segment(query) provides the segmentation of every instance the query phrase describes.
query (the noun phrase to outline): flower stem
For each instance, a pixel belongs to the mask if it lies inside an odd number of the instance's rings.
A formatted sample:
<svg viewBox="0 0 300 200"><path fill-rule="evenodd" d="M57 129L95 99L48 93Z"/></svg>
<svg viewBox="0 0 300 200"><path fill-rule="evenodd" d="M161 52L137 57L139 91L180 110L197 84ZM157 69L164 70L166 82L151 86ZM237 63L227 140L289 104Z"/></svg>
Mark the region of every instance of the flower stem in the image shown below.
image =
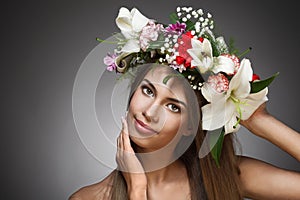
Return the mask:
<svg viewBox="0 0 300 200"><path fill-rule="evenodd" d="M240 58L248 53L252 50L252 47L250 47L247 49L239 55L238 54L238 58Z"/></svg>
<svg viewBox="0 0 300 200"><path fill-rule="evenodd" d="M101 38L97 38L95 39L99 42L102 42L110 44L116 44L119 42L114 41L110 41L99 39Z"/></svg>
<svg viewBox="0 0 300 200"><path fill-rule="evenodd" d="M240 101L240 100L232 96L230 96L231 100L233 101L237 111L239 115L239 117L236 123L233 127L235 129L240 122L242 117L242 112L240 106L239 106L241 102Z"/></svg>

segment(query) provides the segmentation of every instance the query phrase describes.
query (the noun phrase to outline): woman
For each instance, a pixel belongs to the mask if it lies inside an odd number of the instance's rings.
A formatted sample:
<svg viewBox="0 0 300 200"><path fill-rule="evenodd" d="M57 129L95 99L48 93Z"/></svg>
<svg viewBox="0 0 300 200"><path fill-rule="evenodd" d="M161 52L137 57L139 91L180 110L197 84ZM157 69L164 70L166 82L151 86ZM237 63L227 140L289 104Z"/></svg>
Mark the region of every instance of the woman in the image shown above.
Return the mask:
<svg viewBox="0 0 300 200"><path fill-rule="evenodd" d="M300 135L268 114L265 107L266 95L267 91L265 87L257 89L251 95L249 90L255 86L249 61L244 60L240 63L234 55L229 54L222 38L215 38L210 29L212 26L210 14L205 20L200 18L192 27L196 30L186 32L188 24L181 23L187 20L190 11L194 16L201 15L202 11L191 12L190 8L179 8L181 21L166 28L147 19L136 10L129 11L122 7L116 21L125 39L120 49L121 53L114 62L117 66L117 71L122 73L128 64L130 69L134 69L137 65L138 72L133 84L128 106L128 112L122 121L123 127L117 142L118 150L116 158L119 167L99 183L82 188L71 196L70 200L83 199L241 199L245 197L257 199L300 199L300 174L280 169L258 160L235 156L234 139L232 134L225 134L223 143L217 142L219 149L223 150L217 154L213 148L208 155L199 157L199 151L206 147L206 136L211 134L204 130L213 130L221 127L225 133L229 133L237 130L239 124L243 125L255 134L268 140L289 153L300 161ZM205 81L200 74L206 73L211 70L214 74ZM204 20L206 24L202 30L198 30L197 23ZM153 47L158 48L159 41L169 42L153 52ZM228 121L226 113L233 107L233 114ZM149 63L157 62L162 64L138 66L144 62ZM164 53L166 48L171 45L175 41L174 47ZM113 64L109 64L109 71L113 68ZM161 40L161 34L168 38ZM225 115L219 115L224 111ZM226 118L226 124L224 119L218 117Z"/></svg>
<svg viewBox="0 0 300 200"><path fill-rule="evenodd" d="M235 156L233 138L232 134L226 134L219 168L215 163L210 154L203 158L198 159L198 152L201 147L205 134L200 125L189 147L179 158L173 161L174 157L175 145L167 149L159 158L155 157L137 158L134 153L143 153L154 152L169 144L174 139L176 144L183 145L179 141L192 134L191 125L186 123L197 119L194 114L190 116L191 112L195 113L195 108L186 105L193 105L194 98L193 93L197 95L198 104L200 108L206 103L200 92L192 90L185 79L175 77L170 79L165 86L162 81L170 74L175 74L174 70L167 66L151 67L147 65L141 68L133 85L133 91L129 102L127 118L122 120L123 128L118 139L118 148L117 161L119 169L112 172L109 176L99 183L85 187L76 192L70 199L150 199L241 199L245 197L257 199L300 199L300 174L280 169L263 162L250 158ZM272 142L288 152L300 161L299 149L300 135L277 120L267 113L264 104L247 120L241 123L254 133ZM168 159L169 163L158 169L152 170L153 163L160 163L161 159ZM144 75L140 73L148 72ZM144 172L145 167L148 172Z"/></svg>

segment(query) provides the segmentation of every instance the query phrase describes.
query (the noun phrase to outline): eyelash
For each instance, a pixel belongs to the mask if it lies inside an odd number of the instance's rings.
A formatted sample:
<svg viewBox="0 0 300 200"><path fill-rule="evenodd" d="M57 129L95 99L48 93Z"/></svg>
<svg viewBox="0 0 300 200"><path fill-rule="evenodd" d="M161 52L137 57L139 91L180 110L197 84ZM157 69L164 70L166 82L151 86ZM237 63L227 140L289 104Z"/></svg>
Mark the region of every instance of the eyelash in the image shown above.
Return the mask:
<svg viewBox="0 0 300 200"><path fill-rule="evenodd" d="M177 105L176 105L171 103L166 106L172 111L170 112L179 113L181 112L180 106L179 108ZM175 106L175 111L174 109Z"/></svg>
<svg viewBox="0 0 300 200"><path fill-rule="evenodd" d="M176 113L180 113L181 111L180 107L172 103L168 103L170 104L167 104L167 108L172 112ZM144 94L150 97L154 97L154 94L152 90L148 87L144 85L142 86L141 87L143 94Z"/></svg>
<svg viewBox="0 0 300 200"><path fill-rule="evenodd" d="M154 95L153 91L148 87L146 86L141 86L142 90L143 93L148 96L153 97ZM150 93L152 94L149 94Z"/></svg>

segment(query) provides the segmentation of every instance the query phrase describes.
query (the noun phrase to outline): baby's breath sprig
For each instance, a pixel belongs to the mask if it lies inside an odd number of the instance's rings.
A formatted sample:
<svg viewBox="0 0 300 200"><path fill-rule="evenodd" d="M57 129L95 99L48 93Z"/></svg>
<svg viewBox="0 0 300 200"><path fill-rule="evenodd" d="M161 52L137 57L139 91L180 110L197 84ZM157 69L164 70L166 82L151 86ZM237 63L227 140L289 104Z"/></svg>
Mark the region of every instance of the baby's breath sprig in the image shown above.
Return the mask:
<svg viewBox="0 0 300 200"><path fill-rule="evenodd" d="M179 21L187 24L187 30L194 30L197 34L200 37L206 29L207 30L213 30L214 28L214 22L210 13L206 13L206 15L203 11L203 9L200 9L196 10L191 7L177 7L176 11L177 17Z"/></svg>

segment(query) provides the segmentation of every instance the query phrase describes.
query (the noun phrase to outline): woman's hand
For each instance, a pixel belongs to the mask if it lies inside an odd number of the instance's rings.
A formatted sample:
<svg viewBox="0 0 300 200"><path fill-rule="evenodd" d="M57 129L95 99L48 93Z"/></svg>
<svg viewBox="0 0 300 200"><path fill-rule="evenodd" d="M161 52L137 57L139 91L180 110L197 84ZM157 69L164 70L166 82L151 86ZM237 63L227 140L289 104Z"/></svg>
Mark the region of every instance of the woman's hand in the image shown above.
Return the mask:
<svg viewBox="0 0 300 200"><path fill-rule="evenodd" d="M142 165L139 160L136 156L134 151L131 145L129 136L127 123L126 119L122 118L122 129L120 134L117 140L118 149L117 150L116 160L118 165L118 169L122 172L126 182L129 199L138 199L140 200L147 199L147 179Z"/></svg>
<svg viewBox="0 0 300 200"><path fill-rule="evenodd" d="M299 161L300 161L300 134L277 119L267 112L266 107L266 103L263 103L252 115L249 119L240 122L244 126L254 134L267 140L276 145L280 148L288 153Z"/></svg>
<svg viewBox="0 0 300 200"><path fill-rule="evenodd" d="M241 124L253 133L257 135L257 136L264 137L262 132L255 131L256 127L256 123L259 123L259 121L265 118L271 117L271 116L267 111L266 107L266 103L264 103L260 105L250 117L246 120L241 120Z"/></svg>

